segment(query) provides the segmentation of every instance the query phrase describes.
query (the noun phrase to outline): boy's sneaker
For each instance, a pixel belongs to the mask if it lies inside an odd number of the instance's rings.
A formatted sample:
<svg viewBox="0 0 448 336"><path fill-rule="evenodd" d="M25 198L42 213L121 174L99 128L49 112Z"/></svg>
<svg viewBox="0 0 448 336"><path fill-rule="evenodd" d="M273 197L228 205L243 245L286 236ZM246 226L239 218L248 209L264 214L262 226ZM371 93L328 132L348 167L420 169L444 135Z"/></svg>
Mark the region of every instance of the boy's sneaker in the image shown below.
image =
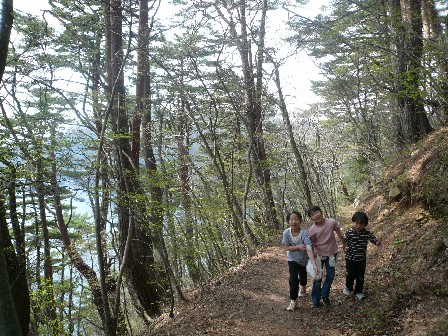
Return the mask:
<svg viewBox="0 0 448 336"><path fill-rule="evenodd" d="M304 286L300 286L298 296L300 297L304 297L306 293L306 287Z"/></svg>
<svg viewBox="0 0 448 336"><path fill-rule="evenodd" d="M355 297L356 295L356 300L360 301L366 296L362 293L356 293Z"/></svg>
<svg viewBox="0 0 448 336"><path fill-rule="evenodd" d="M312 304L312 308L319 308L320 306L319 302L313 302Z"/></svg>
<svg viewBox="0 0 448 336"><path fill-rule="evenodd" d="M346 287L344 287L343 292L343 294L347 296L351 295L351 291Z"/></svg>
<svg viewBox="0 0 448 336"><path fill-rule="evenodd" d="M330 299L328 298L323 298L322 300L324 305L328 307L331 305Z"/></svg>
<svg viewBox="0 0 448 336"><path fill-rule="evenodd" d="M297 305L297 304L296 300L291 300L291 301L288 307L287 306L287 311L294 311L296 309Z"/></svg>

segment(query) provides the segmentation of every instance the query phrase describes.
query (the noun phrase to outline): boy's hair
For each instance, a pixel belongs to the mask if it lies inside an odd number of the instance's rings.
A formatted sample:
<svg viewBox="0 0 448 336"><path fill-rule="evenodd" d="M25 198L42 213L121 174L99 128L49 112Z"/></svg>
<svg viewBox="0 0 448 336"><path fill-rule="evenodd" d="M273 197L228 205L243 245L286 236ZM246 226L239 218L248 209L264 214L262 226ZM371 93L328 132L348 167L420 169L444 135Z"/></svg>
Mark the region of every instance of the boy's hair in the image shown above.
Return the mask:
<svg viewBox="0 0 448 336"><path fill-rule="evenodd" d="M290 218L292 214L296 214L302 223L302 220L303 222L302 215L301 216L300 212L293 210L295 211L293 211L288 214L287 213L286 219L289 223Z"/></svg>
<svg viewBox="0 0 448 336"><path fill-rule="evenodd" d="M363 225L367 226L368 224L368 217L366 213L358 211L357 213L356 211L352 217L352 222L357 223L363 224Z"/></svg>
<svg viewBox="0 0 448 336"><path fill-rule="evenodd" d="M315 206L311 206L307 209L307 213L310 218L312 216L310 215L314 212L318 211L322 212L322 211L319 206L317 206L313 205Z"/></svg>

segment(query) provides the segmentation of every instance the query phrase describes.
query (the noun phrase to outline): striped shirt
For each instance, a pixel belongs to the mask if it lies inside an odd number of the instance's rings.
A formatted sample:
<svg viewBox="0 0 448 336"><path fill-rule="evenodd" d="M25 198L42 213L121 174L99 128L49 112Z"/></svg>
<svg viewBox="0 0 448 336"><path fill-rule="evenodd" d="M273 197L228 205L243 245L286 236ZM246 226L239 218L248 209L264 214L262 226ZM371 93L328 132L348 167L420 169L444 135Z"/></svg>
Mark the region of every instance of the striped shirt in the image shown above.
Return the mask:
<svg viewBox="0 0 448 336"><path fill-rule="evenodd" d="M353 228L350 228L345 234L344 236L346 240L348 250L346 253L345 258L349 260L356 261L362 261L366 260L366 254L368 242L369 241L374 244L378 243L378 239L374 236L372 232L365 230L358 232Z"/></svg>

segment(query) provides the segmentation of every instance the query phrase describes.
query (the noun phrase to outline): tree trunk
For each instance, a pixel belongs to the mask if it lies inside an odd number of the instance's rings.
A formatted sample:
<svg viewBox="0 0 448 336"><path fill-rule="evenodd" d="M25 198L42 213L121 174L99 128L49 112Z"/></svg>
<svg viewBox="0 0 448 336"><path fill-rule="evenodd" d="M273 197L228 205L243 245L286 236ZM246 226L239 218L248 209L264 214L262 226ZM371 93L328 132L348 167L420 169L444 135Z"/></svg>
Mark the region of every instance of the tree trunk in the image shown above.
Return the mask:
<svg viewBox="0 0 448 336"><path fill-rule="evenodd" d="M430 58L428 62L435 62L438 72L436 75L435 83L431 85L435 88L436 95L434 99L431 103L436 115L442 125L448 124L448 55L446 47L448 41L446 37L448 36L447 32L444 33L441 20L435 4L435 0L422 0L422 10L424 46L426 52ZM448 17L445 15L445 28L448 21Z"/></svg>
<svg viewBox="0 0 448 336"><path fill-rule="evenodd" d="M396 73L396 80L395 87L398 111L396 120L397 132L396 136L398 144L403 144L416 142L427 134L432 131L428 118L424 109L422 94L420 87L420 83L422 79L422 68L421 61L423 53L422 25L421 6L421 0L410 0L402 1L402 5L399 0L390 0L389 4L390 8L392 27L395 33L395 45L397 56L395 69Z"/></svg>
<svg viewBox="0 0 448 336"><path fill-rule="evenodd" d="M1 0L0 6L0 82L1 82L6 63L7 58L10 35L13 23L13 0Z"/></svg>
<svg viewBox="0 0 448 336"><path fill-rule="evenodd" d="M287 131L289 139L290 144L296 160L298 166L301 179L302 186L306 201L306 205L309 206L313 204L312 201L311 190L309 184L309 180L308 176L302 155L299 150L297 143L295 139L294 134L290 120L289 115L284 98L280 81L279 66L278 64L274 64L275 80L279 97L279 105Z"/></svg>
<svg viewBox="0 0 448 336"><path fill-rule="evenodd" d="M142 200L144 196L138 180L138 170L133 163L131 148L129 141L129 126L125 102L126 96L124 83L123 68L124 57L123 52L122 25L122 2L118 0L112 0L110 8L110 42L111 68L110 72L113 84L111 99L112 105L111 115L112 123L112 131L115 135L116 163L116 170L118 174L117 192L119 201L117 205L118 213L118 225L120 232L120 250L122 261L126 264L124 269L130 293L142 307L143 316L147 317L158 316L161 312L161 297L163 290L158 283L159 278L156 274L152 236ZM129 234L133 237L129 249L125 249ZM146 7L142 9L142 14L147 16L147 2L142 2L141 5ZM148 43L147 39L141 43ZM139 139L134 144L140 143Z"/></svg>
<svg viewBox="0 0 448 336"><path fill-rule="evenodd" d="M28 285L26 279L25 250L24 239L19 227L16 214L15 197L15 169L13 169L13 178L11 181L10 189L11 219L14 223L14 230L19 257L16 256L12 245L6 220L6 210L3 203L3 200L0 195L0 335L21 336L26 336L29 332L30 310L30 301ZM13 13L13 0L1 0L0 5L0 83L2 80L8 54L9 39L14 18ZM15 279L12 285L9 279Z"/></svg>
<svg viewBox="0 0 448 336"><path fill-rule="evenodd" d="M185 107L184 86L184 81L183 77L184 73L184 63L182 58L181 60L181 76L180 80L181 88L181 93L180 104L177 115L177 126L179 135L177 139L178 153L178 170L180 187L180 191L184 213L185 246L183 248L186 263L190 277L195 285L199 285L201 280L201 274L198 262L196 259L196 237L192 213L192 205L190 185L189 158L189 136L187 128L187 120Z"/></svg>
<svg viewBox="0 0 448 336"><path fill-rule="evenodd" d="M14 254L14 248L10 240L9 233L6 222L6 217L2 218L2 229L6 230L3 235L5 242L5 246L9 248L4 252L10 273L10 278L16 279L11 287L14 300L16 304L16 308L21 326L22 333L27 336L29 332L30 312L30 301L29 290L27 282L26 255L25 248L24 233L20 226L17 214L16 187L16 167L8 161L0 158L0 161L8 167L10 172L8 190L8 199L9 215L16 246L16 254ZM1 213L7 213L4 208ZM3 207L3 203L0 205Z"/></svg>
<svg viewBox="0 0 448 336"><path fill-rule="evenodd" d="M0 335L28 335L29 331L30 309L30 302L28 286L26 280L26 270L22 270L18 259L14 251L6 220L6 209L0 195L0 289ZM12 282L8 279L15 279Z"/></svg>
<svg viewBox="0 0 448 336"><path fill-rule="evenodd" d="M44 306L45 316L43 316L46 324L52 329L54 333L58 333L59 327L59 322L57 319L55 304L53 274L53 269L48 224L46 212L45 187L43 183L44 179L43 165L42 164L43 159L38 157L36 165L36 182L35 180L37 194L39 218L42 230L44 251L44 281L41 285L40 289L44 296Z"/></svg>
<svg viewBox="0 0 448 336"><path fill-rule="evenodd" d="M56 145L54 141L54 134L52 134L53 139L50 151L51 172L50 177L50 182L52 186L54 202L54 206L56 215L56 220L64 247L72 263L77 269L86 279L89 283L93 298L93 301L97 309L102 323L103 329L108 336L112 336L116 335L116 329L117 325L116 318L111 312L107 297L105 302L102 295L101 288L98 279L94 270L87 265L83 260L80 254L72 244L64 218L62 208L62 203L60 193L60 188L57 181L57 174L56 159L53 150L52 150Z"/></svg>
<svg viewBox="0 0 448 336"><path fill-rule="evenodd" d="M228 23L232 37L235 42L239 52L242 64L244 84L244 89L246 98L245 107L245 112L250 140L253 143L252 148L252 158L254 162L254 170L257 183L262 188L264 197L264 221L266 226L278 229L280 226L277 216L270 180L271 176L266 154L263 136L262 93L263 89L262 75L263 69L263 62L265 50L264 46L265 36L265 23L267 8L267 0L263 0L261 4L261 13L260 24L257 28L259 33L258 35L256 59L254 64L252 60L252 52L247 29L246 12L247 6L245 0L239 1L239 14L238 23L242 30L238 33L236 29L236 24L232 18L228 19L223 15L220 9L216 7L222 18Z"/></svg>

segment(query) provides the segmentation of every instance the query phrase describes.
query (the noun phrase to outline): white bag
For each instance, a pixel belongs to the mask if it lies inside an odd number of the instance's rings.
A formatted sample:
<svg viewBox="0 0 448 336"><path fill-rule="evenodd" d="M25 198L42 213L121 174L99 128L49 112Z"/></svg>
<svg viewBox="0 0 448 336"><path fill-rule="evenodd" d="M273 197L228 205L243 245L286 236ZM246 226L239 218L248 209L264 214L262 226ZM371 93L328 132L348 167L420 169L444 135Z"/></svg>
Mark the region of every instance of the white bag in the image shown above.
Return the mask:
<svg viewBox="0 0 448 336"><path fill-rule="evenodd" d="M319 272L317 275L312 264L311 259L309 259L306 266L306 270L313 280L320 280L322 277L322 266L321 259L319 255L315 255L314 258L319 271Z"/></svg>
<svg viewBox="0 0 448 336"><path fill-rule="evenodd" d="M331 255L330 257L329 255L329 266L331 267L335 267L336 263L336 259L335 255Z"/></svg>

